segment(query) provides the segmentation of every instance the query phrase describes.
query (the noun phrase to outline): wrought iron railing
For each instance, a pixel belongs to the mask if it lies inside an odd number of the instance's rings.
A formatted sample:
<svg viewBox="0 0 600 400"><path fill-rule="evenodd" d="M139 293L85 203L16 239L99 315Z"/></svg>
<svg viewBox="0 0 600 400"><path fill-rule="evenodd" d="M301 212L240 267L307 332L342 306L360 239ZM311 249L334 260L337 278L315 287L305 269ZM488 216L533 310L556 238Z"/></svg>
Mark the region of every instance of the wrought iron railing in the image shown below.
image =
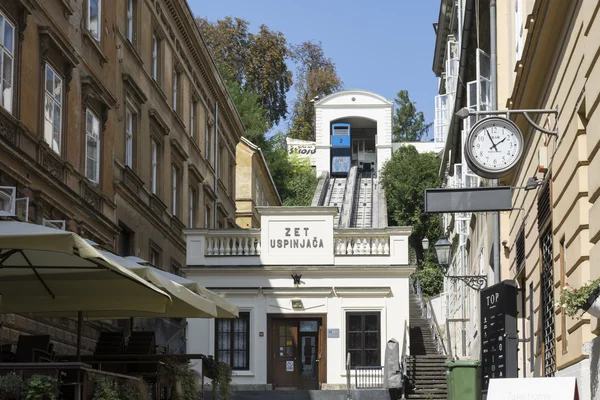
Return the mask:
<svg viewBox="0 0 600 400"><path fill-rule="evenodd" d="M413 279L411 276L410 285L411 291L416 295L421 312L423 318L427 320L439 353L444 355L448 355L447 351L437 320L434 309L430 301L425 302L423 298L422 291L418 279Z"/></svg>

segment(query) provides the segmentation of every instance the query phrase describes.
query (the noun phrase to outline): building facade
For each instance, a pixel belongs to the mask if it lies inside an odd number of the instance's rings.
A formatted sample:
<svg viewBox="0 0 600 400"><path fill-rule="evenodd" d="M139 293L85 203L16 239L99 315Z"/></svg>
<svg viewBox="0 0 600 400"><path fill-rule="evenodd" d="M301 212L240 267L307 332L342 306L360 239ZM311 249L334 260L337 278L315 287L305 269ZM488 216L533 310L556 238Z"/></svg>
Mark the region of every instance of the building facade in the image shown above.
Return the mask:
<svg viewBox="0 0 600 400"><path fill-rule="evenodd" d="M461 145L454 126L461 124L455 113L462 107L489 111L490 94L485 88L489 84L497 86L498 109L556 109L557 113L536 114L534 122L545 129L558 131L558 136L547 135L536 129L521 115L510 116L524 134L525 148L521 163L498 183L513 187L513 210L500 216L500 271L493 271L493 217L489 214L471 214L467 219L466 231L456 223L462 215L445 216L445 225L453 236L460 236L455 246L465 245L464 270L468 275L483 274L488 276L488 284L495 283L494 276L500 280L513 279L518 283L519 377L553 376L577 376L581 398L598 398L599 321L586 313L579 319L568 318L556 302L564 285L577 287L600 276L600 272L593 267L598 247L596 205L600 184L592 169L599 159L596 153L599 143L597 124L599 95L597 54L600 50L598 31L600 23L597 17L599 5L596 1L561 2L524 0L497 3L497 82L485 78L489 68L481 64L482 54L489 55L489 4L482 2L477 9L472 1L466 0L454 6L448 1L442 1L436 40L458 38L458 60L467 57L458 72L459 79L467 83L465 88L457 87L456 97L461 103L448 107L445 132L442 172L448 186L460 179ZM446 282L448 320L458 319L453 302L463 303L464 325L454 330L452 340L463 344L454 355L476 359L481 356L477 338L468 344L479 331L478 312L468 315L469 310L476 310L479 296L461 290L457 292ZM438 46L433 70L441 77L448 78ZM480 12L476 24L462 22L472 17L478 8ZM468 118L461 123L467 133L470 122ZM491 185L489 181L479 179L478 184ZM442 30L441 26L457 26L453 29ZM528 187L528 181L538 183ZM474 104L472 92L477 95Z"/></svg>
<svg viewBox="0 0 600 400"><path fill-rule="evenodd" d="M236 223L239 228L247 229L250 228L260 228L260 217L257 211L256 207L261 206L281 206L282 202L272 177L261 149L245 138L242 138L238 144L236 150Z"/></svg>
<svg viewBox="0 0 600 400"><path fill-rule="evenodd" d="M185 241L182 228L205 226L218 228L235 226L235 149L244 128L194 22L193 16L184 0L125 1L114 7L107 0L63 1L10 0L0 3L2 81L0 111L0 183L4 197L17 197L15 213L19 219L73 231L121 255L139 256L168 271L178 273L185 263ZM15 343L19 333L51 332L58 353L73 352L74 335L59 332L74 330L74 321L53 319L35 320L19 316L3 316L3 338ZM94 350L94 332L89 331L83 344L86 351ZM163 344L170 337L158 337Z"/></svg>

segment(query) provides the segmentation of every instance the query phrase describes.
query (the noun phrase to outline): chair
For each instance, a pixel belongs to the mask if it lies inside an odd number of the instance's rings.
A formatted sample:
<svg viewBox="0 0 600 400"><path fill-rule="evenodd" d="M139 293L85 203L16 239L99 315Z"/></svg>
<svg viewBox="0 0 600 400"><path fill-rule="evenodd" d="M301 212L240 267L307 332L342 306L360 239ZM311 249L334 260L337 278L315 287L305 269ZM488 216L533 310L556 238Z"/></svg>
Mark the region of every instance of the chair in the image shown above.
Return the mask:
<svg viewBox="0 0 600 400"><path fill-rule="evenodd" d="M102 356L107 355L122 355L125 351L125 340L123 332L101 332L97 342L95 350L93 355L98 355Z"/></svg>
<svg viewBox="0 0 600 400"><path fill-rule="evenodd" d="M52 352L53 352L53 346L51 346L50 335L20 335L17 344L14 362L23 362L27 363L32 362L51 362L54 360Z"/></svg>
<svg viewBox="0 0 600 400"><path fill-rule="evenodd" d="M133 331L130 335L126 350L126 354L139 355L156 354L155 333L154 331Z"/></svg>

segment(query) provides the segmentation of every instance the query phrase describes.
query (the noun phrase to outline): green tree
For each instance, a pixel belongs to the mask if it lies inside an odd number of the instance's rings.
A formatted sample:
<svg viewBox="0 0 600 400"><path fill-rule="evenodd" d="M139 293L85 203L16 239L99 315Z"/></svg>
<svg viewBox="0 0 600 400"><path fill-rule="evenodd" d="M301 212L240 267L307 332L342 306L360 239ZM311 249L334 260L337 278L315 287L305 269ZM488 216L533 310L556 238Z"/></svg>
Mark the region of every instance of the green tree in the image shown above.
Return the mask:
<svg viewBox="0 0 600 400"><path fill-rule="evenodd" d="M269 140L265 153L265 158L269 166L270 171L281 198L284 206L310 206L318 180L307 160L287 153L285 142L285 135L282 133L278 133Z"/></svg>
<svg viewBox="0 0 600 400"><path fill-rule="evenodd" d="M308 41L293 47L292 57L298 66L295 86L297 93L292 113L289 136L293 138L307 140L315 140L314 133L314 122L315 114L313 100L317 96L321 98L341 89L343 84L337 73L335 65L332 59L325 56L320 42L316 43Z"/></svg>
<svg viewBox="0 0 600 400"><path fill-rule="evenodd" d="M426 123L423 112L417 111L416 102L411 101L407 90L400 90L397 95L394 101L396 105L396 109L392 119L392 130L393 142L412 142L420 141L427 133L432 124Z"/></svg>
<svg viewBox="0 0 600 400"><path fill-rule="evenodd" d="M388 215L391 219L392 224L407 226L412 226L413 230L408 243L414 250L416 256L417 264L421 265L424 259L424 252L421 240L426 237L433 243L440 235L440 231L438 215L434 214L425 214L424 209L424 189L440 186L441 181L438 175L440 161L435 153L419 153L413 145L407 145L399 148L384 166L381 175L381 182L385 191L388 209Z"/></svg>
<svg viewBox="0 0 600 400"><path fill-rule="evenodd" d="M413 276L419 280L423 295L428 298L435 296L443 291L443 283L444 279L442 271L438 264L436 259L431 250L425 252L423 261Z"/></svg>
<svg viewBox="0 0 600 400"><path fill-rule="evenodd" d="M266 111L260 102L260 98L255 92L243 87L238 83L232 80L224 79L228 89L239 113L245 128L244 136L259 147L264 148L268 145L264 135L269 128Z"/></svg>
<svg viewBox="0 0 600 400"><path fill-rule="evenodd" d="M196 18L196 22L222 74L226 79L239 85L242 90L251 91L258 95L260 102L266 113L266 119L269 129L287 116L287 108L286 95L292 85L292 73L288 69L286 61L292 56L283 33L271 30L265 25L261 25L257 34L249 32L249 22L240 18L227 17L212 23L205 18Z"/></svg>

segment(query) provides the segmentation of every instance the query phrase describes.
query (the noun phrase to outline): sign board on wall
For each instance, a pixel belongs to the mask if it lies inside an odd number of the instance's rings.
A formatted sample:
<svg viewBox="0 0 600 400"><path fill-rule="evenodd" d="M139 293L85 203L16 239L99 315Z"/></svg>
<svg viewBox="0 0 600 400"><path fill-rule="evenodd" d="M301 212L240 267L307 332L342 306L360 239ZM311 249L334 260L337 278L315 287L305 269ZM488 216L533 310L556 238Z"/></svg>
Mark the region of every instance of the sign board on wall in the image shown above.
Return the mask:
<svg viewBox="0 0 600 400"><path fill-rule="evenodd" d="M297 156L301 158L307 158L312 166L316 165L316 161L315 157L316 151L316 142L297 139L290 138L286 138L286 141L288 154L292 154Z"/></svg>
<svg viewBox="0 0 600 400"><path fill-rule="evenodd" d="M293 210L274 211L274 215L261 215L261 262L266 265L324 265L333 264L334 253L333 248L333 217L337 209L324 206L319 212L313 212L307 215L305 209ZM269 211L258 211L262 213ZM302 216L300 212L306 213Z"/></svg>
<svg viewBox="0 0 600 400"><path fill-rule="evenodd" d="M497 378L513 378L518 376L518 366L517 353L518 349L517 326L517 289L515 280L506 280L482 290L480 294L480 307L481 345L482 375L483 379L482 386L483 391L487 390L490 379Z"/></svg>
<svg viewBox="0 0 600 400"><path fill-rule="evenodd" d="M522 378L500 379L491 379L489 385L487 400L569 400L580 400L577 384L577 379L573 377L542 377L540 378Z"/></svg>

